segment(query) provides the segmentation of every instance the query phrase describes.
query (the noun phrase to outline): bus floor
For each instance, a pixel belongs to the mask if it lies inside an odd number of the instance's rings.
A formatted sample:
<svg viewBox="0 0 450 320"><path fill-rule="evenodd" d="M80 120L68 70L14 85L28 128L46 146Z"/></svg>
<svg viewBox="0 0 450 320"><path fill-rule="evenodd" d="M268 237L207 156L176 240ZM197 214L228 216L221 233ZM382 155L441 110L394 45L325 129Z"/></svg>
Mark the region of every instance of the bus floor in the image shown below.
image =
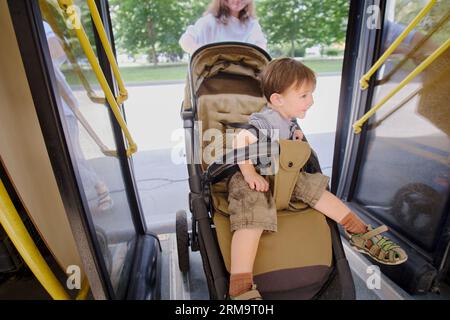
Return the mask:
<svg viewBox="0 0 450 320"><path fill-rule="evenodd" d="M162 250L161 300L209 300L209 295L200 254L199 252L190 252L190 270L186 273L180 273L178 266L178 262L175 233L159 234ZM399 287L387 277L382 274L379 288L369 289L367 267L373 264L368 259L352 250L344 239L344 249L351 268L355 286L357 300L450 300L450 286L446 285L440 286L441 294L431 293L419 295L410 295ZM52 299L28 268L24 267L13 276L0 278L0 300L47 300ZM48 256L44 256L53 270L60 270L53 259ZM57 278L65 284L66 275L61 271L56 271Z"/></svg>
<svg viewBox="0 0 450 320"><path fill-rule="evenodd" d="M52 300L51 296L44 288L37 279L29 268L24 263L18 270L11 274L0 274L0 300ZM61 284L65 284L66 282L67 276L59 266L50 253L46 250L42 250L41 252L48 265ZM71 299L75 298L78 290L74 290L71 292L66 291Z"/></svg>
<svg viewBox="0 0 450 320"><path fill-rule="evenodd" d="M190 252L190 268L189 272L184 274L179 271L176 244L176 233L168 233L159 235L163 251L162 284L162 299L193 300L198 300L209 299L208 290L203 270L200 252ZM355 285L356 297L357 300L450 300L450 286L443 284L440 288L440 294L432 293L417 295L410 295L383 274L380 275L379 287L372 287L368 278L371 274L367 273L367 268L373 264L370 260L351 249L346 240L342 239L346 256L350 265Z"/></svg>

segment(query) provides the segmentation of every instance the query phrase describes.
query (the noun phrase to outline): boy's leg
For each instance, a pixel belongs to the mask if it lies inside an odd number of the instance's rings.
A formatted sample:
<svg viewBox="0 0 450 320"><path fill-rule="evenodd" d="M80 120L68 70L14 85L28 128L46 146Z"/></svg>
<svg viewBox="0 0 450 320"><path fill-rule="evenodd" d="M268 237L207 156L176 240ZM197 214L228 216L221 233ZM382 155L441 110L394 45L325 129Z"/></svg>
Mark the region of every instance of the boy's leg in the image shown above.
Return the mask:
<svg viewBox="0 0 450 320"><path fill-rule="evenodd" d="M365 233L367 230L367 225L341 201L331 193L326 190L330 178L319 173L310 174L302 171L300 174L293 192L292 198L300 200L306 203L343 226L349 233Z"/></svg>
<svg viewBox="0 0 450 320"><path fill-rule="evenodd" d="M407 260L407 254L402 248L384 236L378 235L382 232L386 231L386 227L382 226L374 230L370 228L338 198L326 190L328 184L329 178L321 174L310 174L302 172L297 182L293 194L294 200L301 200L330 218L342 225L350 235L350 244L358 250L370 256L379 262L392 265L401 264Z"/></svg>
<svg viewBox="0 0 450 320"><path fill-rule="evenodd" d="M330 218L343 226L348 232L353 233L363 233L367 232L367 225L354 213L338 198L328 191L324 191L319 199L313 208L321 212Z"/></svg>
<svg viewBox="0 0 450 320"><path fill-rule="evenodd" d="M236 296L251 289L253 282L253 266L255 259L261 234L262 234L263 229L240 229L235 231L232 238L231 249L230 285L229 292L230 296Z"/></svg>
<svg viewBox="0 0 450 320"><path fill-rule="evenodd" d="M270 192L259 192L251 189L239 171L229 179L228 188L228 207L230 215L230 227L233 234L231 246L231 251L230 284L229 293L232 298L250 290L253 284L253 267L261 235L264 230L274 232L277 230L276 217L276 208L272 198Z"/></svg>

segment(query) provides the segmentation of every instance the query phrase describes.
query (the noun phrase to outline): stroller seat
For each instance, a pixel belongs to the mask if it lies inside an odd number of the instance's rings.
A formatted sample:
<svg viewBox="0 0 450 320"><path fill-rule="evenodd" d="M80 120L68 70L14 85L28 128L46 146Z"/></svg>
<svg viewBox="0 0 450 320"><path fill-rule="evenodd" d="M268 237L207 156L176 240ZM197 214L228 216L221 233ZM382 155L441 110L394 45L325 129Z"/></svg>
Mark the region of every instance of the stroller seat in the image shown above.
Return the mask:
<svg viewBox="0 0 450 320"><path fill-rule="evenodd" d="M254 266L254 281L258 285L258 289L265 299L310 299L320 290L330 275L332 263L332 250L330 232L328 225L324 216L315 210L306 206L304 210L297 212L282 210L277 212L278 231L274 233L264 233L261 237ZM225 183L217 184L212 193L215 212L213 219L216 229L219 244L226 268L230 272L230 253L232 236L228 214L227 191L218 192L217 189L226 189Z"/></svg>

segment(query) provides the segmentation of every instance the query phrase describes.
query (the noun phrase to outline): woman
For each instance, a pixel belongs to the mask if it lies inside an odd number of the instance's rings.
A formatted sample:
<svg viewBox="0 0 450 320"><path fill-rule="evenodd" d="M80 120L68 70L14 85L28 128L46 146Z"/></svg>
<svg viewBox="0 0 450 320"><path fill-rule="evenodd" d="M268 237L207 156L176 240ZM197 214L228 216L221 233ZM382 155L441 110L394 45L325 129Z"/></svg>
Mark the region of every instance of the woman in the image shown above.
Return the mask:
<svg viewBox="0 0 450 320"><path fill-rule="evenodd" d="M256 45L266 50L267 41L256 18L254 0L213 0L204 14L194 25L190 25L180 39L179 43L183 50L190 54L200 47L209 43L231 41L245 42Z"/></svg>

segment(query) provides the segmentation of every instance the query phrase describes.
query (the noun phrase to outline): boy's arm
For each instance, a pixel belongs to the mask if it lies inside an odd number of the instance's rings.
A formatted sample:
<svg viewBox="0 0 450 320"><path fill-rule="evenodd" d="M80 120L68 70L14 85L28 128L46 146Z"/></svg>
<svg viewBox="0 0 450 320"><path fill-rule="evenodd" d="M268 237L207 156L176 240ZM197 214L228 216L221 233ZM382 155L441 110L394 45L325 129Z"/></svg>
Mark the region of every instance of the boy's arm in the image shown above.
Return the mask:
<svg viewBox="0 0 450 320"><path fill-rule="evenodd" d="M258 140L250 131L243 129L235 137L233 141L233 149L236 149L243 148L248 145L255 143ZM240 169L244 177L247 172L249 174L256 173L256 171L253 164L252 164L251 160L248 160L238 163Z"/></svg>
<svg viewBox="0 0 450 320"><path fill-rule="evenodd" d="M263 177L257 173L253 164L250 160L246 160L238 164L241 172L244 177L245 181L249 184L249 188L264 192L269 190L269 185L267 181ZM258 139L249 131L244 129L239 132L237 136L233 140L233 149L242 148L250 144L256 143Z"/></svg>

